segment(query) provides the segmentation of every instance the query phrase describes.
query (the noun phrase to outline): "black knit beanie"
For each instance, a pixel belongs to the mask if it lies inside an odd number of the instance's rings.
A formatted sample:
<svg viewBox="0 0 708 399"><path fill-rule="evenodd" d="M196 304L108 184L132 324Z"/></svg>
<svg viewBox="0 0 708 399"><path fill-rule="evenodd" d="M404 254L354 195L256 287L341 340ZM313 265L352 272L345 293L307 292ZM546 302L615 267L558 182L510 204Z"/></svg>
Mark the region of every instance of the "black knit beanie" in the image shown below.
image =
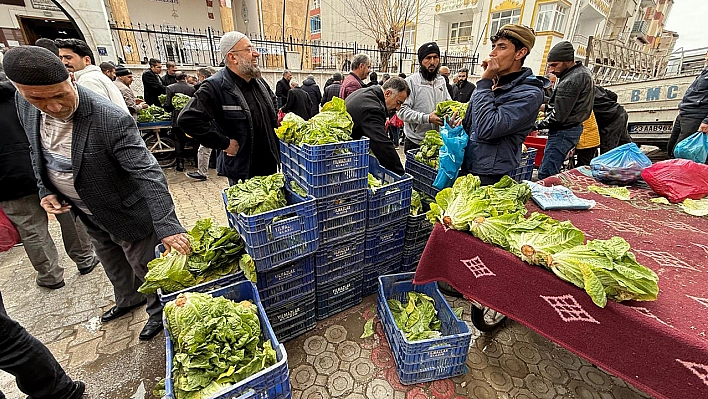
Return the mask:
<svg viewBox="0 0 708 399"><path fill-rule="evenodd" d="M575 57L575 51L572 44L568 41L562 41L553 47L548 54L547 61L550 62L559 62L574 61Z"/></svg>
<svg viewBox="0 0 708 399"><path fill-rule="evenodd" d="M440 50L436 42L428 42L419 47L417 54L419 63L429 55L434 53L440 56Z"/></svg>
<svg viewBox="0 0 708 399"><path fill-rule="evenodd" d="M8 79L19 84L33 86L46 86L60 83L65 81L69 78L69 74L66 68L58 57L46 48L34 46L22 46L12 48L5 53L3 61L3 66Z"/></svg>

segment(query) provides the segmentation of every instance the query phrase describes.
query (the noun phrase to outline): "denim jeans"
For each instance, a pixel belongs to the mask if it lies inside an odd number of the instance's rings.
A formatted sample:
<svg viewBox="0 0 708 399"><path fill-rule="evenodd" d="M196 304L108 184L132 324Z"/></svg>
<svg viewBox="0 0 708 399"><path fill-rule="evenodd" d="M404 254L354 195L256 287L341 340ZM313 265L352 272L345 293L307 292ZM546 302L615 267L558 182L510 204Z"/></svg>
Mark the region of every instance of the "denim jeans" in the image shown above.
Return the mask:
<svg viewBox="0 0 708 399"><path fill-rule="evenodd" d="M391 138L394 145L394 146L398 147L400 143L399 142L400 138L399 137L399 130L401 129L395 126L391 125L390 127L389 125L389 134Z"/></svg>
<svg viewBox="0 0 708 399"><path fill-rule="evenodd" d="M576 146L583 131L583 126L581 125L575 127L562 130L550 130L547 143L544 152L544 158L538 170L538 178L543 179L559 173L569 151Z"/></svg>

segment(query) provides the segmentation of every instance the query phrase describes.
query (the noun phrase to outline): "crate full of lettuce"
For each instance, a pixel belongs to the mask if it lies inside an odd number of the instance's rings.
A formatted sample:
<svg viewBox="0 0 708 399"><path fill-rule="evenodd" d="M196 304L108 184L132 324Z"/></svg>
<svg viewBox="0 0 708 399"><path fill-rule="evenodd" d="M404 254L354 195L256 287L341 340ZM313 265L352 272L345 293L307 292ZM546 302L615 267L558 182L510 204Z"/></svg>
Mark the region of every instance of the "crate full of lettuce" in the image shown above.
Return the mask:
<svg viewBox="0 0 708 399"><path fill-rule="evenodd" d="M315 197L309 196L303 197L299 189L285 183L285 177L281 172L267 176L257 176L238 183L224 190L222 194L226 210L229 225L237 230L244 240L247 253L253 258L257 272L265 272L311 254L317 249L319 239Z"/></svg>
<svg viewBox="0 0 708 399"><path fill-rule="evenodd" d="M291 398L291 392L286 352L284 346L279 343L267 318L254 285L249 282L240 282L209 293L188 292L180 294L176 299L165 305L163 318L166 340L166 379L158 384L154 392L155 396L172 399L217 398L233 398L248 395L273 399Z"/></svg>

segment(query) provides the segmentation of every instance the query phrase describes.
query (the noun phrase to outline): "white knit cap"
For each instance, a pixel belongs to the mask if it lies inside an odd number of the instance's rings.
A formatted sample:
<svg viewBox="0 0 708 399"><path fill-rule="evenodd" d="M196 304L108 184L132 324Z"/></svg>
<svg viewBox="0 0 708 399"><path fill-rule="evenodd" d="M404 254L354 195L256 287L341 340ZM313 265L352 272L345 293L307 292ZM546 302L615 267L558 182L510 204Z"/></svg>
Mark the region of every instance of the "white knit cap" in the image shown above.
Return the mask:
<svg viewBox="0 0 708 399"><path fill-rule="evenodd" d="M226 59L228 52L242 39L246 37L244 34L236 31L226 32L221 38L220 41L220 50L222 59Z"/></svg>

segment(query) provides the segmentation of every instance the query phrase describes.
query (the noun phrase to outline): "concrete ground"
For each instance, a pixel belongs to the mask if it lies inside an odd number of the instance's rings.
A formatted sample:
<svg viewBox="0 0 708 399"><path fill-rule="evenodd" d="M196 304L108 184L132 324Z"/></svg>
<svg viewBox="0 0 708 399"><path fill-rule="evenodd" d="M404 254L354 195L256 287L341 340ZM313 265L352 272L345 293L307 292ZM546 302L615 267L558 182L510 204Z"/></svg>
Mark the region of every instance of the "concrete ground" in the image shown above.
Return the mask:
<svg viewBox="0 0 708 399"><path fill-rule="evenodd" d="M636 399L648 396L517 323L508 321L494 333L479 333L468 323L474 332L467 361L467 374L456 378L409 386L399 384L390 350L379 323L375 337L360 340L364 322L373 312L376 296L369 296L358 306L318 323L316 329L286 344L294 399L339 398L384 398L407 399L440 398L444 399L471 398L487 399L530 398ZM148 342L139 341L137 337L147 317L144 309L136 309L132 314L104 325L98 320L101 314L112 306L112 288L100 265L89 275L81 276L62 248L58 222L51 220L50 230L58 247L65 273L66 287L54 291L36 286L34 279L36 275L21 246L0 254L0 288L9 314L47 345L71 376L87 383L87 398L151 398L154 384L165 376L164 339L162 334ZM197 182L173 170L165 170L180 219L188 229L200 218L212 217L219 224L227 224L220 192L228 183L211 169L208 182ZM11 399L23 398L10 375L0 372L0 389ZM452 305L465 307L463 319L470 321L470 305L468 301L451 299Z"/></svg>

